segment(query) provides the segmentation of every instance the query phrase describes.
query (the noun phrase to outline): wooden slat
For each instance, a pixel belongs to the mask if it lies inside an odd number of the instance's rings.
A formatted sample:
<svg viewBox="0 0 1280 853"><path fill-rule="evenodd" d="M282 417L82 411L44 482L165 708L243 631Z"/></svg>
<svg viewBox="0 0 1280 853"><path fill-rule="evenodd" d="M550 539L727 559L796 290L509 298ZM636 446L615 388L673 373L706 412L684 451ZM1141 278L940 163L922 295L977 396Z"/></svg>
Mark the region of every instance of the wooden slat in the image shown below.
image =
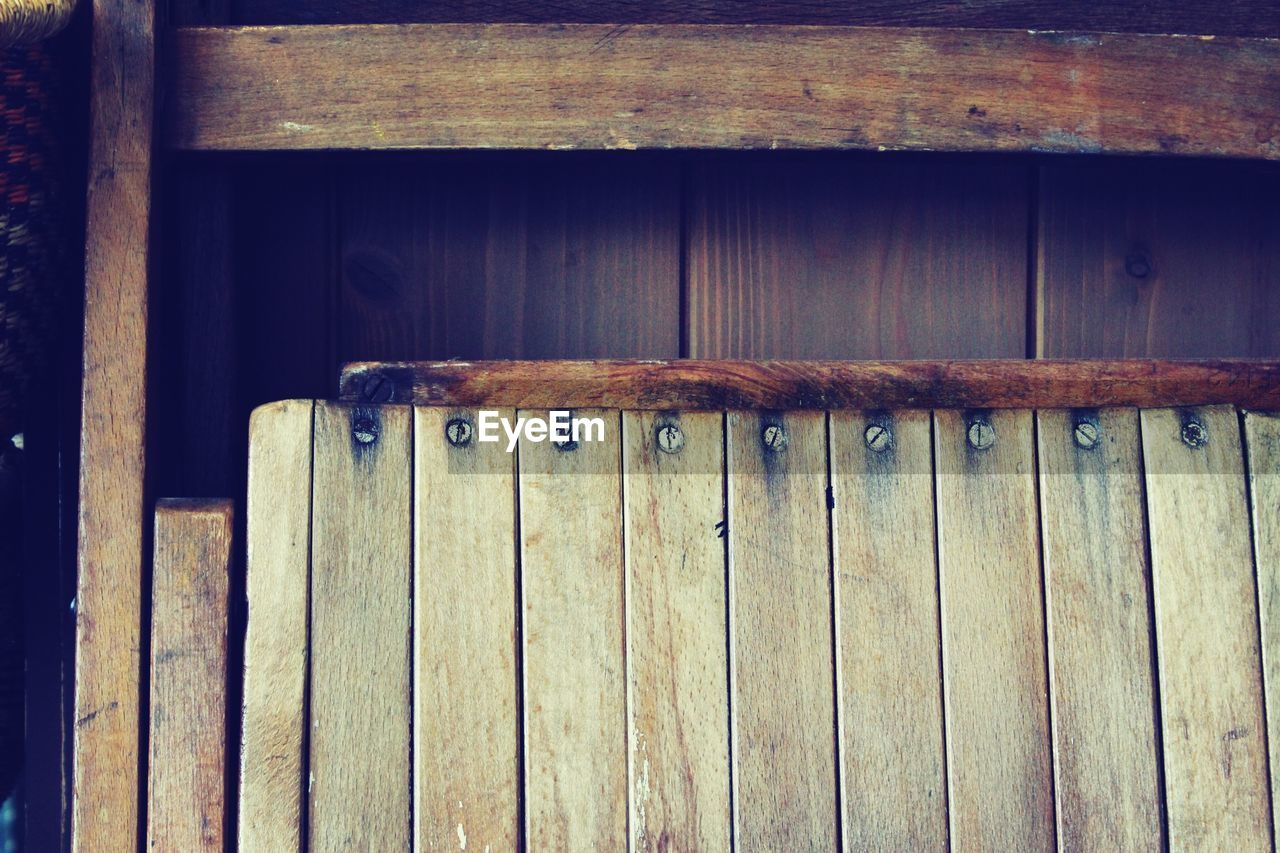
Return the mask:
<svg viewBox="0 0 1280 853"><path fill-rule="evenodd" d="M732 766L735 844L742 849L832 849L837 846L838 822L831 575L828 530L828 493L826 415L816 412L798 412L780 416L733 412L728 415L728 465ZM787 441L781 450L765 449L764 432L783 427Z"/></svg>
<svg viewBox="0 0 1280 853"><path fill-rule="evenodd" d="M1052 850L1055 839L1039 535L1037 516L1032 417L1029 411L974 413L937 410L935 416L936 482L949 809L952 844L959 848ZM968 438L975 417L985 418L995 432L994 444L984 450L974 449Z"/></svg>
<svg viewBox="0 0 1280 853"><path fill-rule="evenodd" d="M711 413L681 415L626 412L623 416L623 450L629 713L630 821L631 847L638 850L681 849L727 850L730 846L728 687L724 464L724 416ZM660 446L657 430L680 437Z"/></svg>
<svg viewBox="0 0 1280 853"><path fill-rule="evenodd" d="M250 423L247 511L247 551L246 584L248 619L244 643L243 708L241 730L238 847L245 852L302 850L304 769L305 697L307 675L312 465L312 401L270 403L254 411Z"/></svg>
<svg viewBox="0 0 1280 853"><path fill-rule="evenodd" d="M1153 850L1162 848L1161 796L1150 612L1150 584L1137 411L1130 409L1109 410L1048 410L1037 413L1037 442L1049 648L1058 838L1063 849Z"/></svg>
<svg viewBox="0 0 1280 853"><path fill-rule="evenodd" d="M505 443L479 443L474 436L477 412L421 408L415 411L414 608L414 755L415 849L515 850L520 839L519 690L517 667L516 507L515 454L507 452ZM462 446L453 446L446 435L446 426L460 420L469 425L472 440Z"/></svg>
<svg viewBox="0 0 1280 853"><path fill-rule="evenodd" d="M228 586L233 534L233 503L229 500L198 501L171 499L159 501L155 511L152 613L147 849L158 851L222 850L224 846L225 813Z"/></svg>
<svg viewBox="0 0 1280 853"><path fill-rule="evenodd" d="M836 505L833 512L840 728L842 834L846 849L946 850L948 838L940 663L938 593L930 415L920 411L891 413L831 413L831 473Z"/></svg>
<svg viewBox="0 0 1280 853"><path fill-rule="evenodd" d="M1180 153L1279 158L1280 80L1272 72L1280 57L1280 45L1273 41L1026 32L794 27L442 24L438 25L178 30L167 76L175 84L168 143L182 149L308 148L878 148Z"/></svg>
<svg viewBox="0 0 1280 853"><path fill-rule="evenodd" d="M619 413L587 410L575 412L576 417L605 418L606 441L581 443L572 451L522 438L518 449L523 627L526 841L534 849L620 849L627 844L626 700ZM547 417L546 411L520 413L527 416Z"/></svg>
<svg viewBox="0 0 1280 853"><path fill-rule="evenodd" d="M1244 419L1251 498L1253 543L1256 568L1262 660L1264 679L1272 795L1272 819L1275 824L1277 806L1276 793L1280 788L1280 413L1248 412Z"/></svg>
<svg viewBox="0 0 1280 853"><path fill-rule="evenodd" d="M765 362L683 360L679 361L624 361L353 363L344 368L339 390L344 400L358 401L373 387L398 402L432 405L509 407L594 406L657 410L929 408L1004 408L1177 405L1228 402L1260 408L1280 406L1280 361L1026 361L842 362L795 361Z"/></svg>
<svg viewBox="0 0 1280 853"><path fill-rule="evenodd" d="M1174 849L1264 849L1272 839L1255 581L1239 426L1236 412L1227 406L1187 410L1145 410L1141 419L1153 575L1169 843ZM1183 437L1197 438L1193 422L1201 425L1206 441L1193 447Z"/></svg>
<svg viewBox="0 0 1280 853"><path fill-rule="evenodd" d="M411 410L406 407L352 407L317 402L314 417L310 710L309 849L407 849L410 845L410 753L411 747L410 650L412 438Z"/></svg>

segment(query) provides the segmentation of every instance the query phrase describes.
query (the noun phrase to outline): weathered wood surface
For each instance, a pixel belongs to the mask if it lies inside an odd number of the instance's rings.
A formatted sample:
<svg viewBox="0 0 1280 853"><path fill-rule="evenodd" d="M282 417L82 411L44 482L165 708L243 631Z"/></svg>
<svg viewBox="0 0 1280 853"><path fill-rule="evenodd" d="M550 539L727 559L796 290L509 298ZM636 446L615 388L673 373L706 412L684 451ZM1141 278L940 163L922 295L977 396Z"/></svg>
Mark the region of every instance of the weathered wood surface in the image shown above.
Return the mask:
<svg viewBox="0 0 1280 853"><path fill-rule="evenodd" d="M947 850L948 839L939 639L938 588L930 414L918 412L831 413L830 460L834 497L833 530L838 667L837 680L840 734L842 835L845 849Z"/></svg>
<svg viewBox="0 0 1280 853"><path fill-rule="evenodd" d="M1061 360L846 362L824 361L605 361L547 361L350 363L343 368L339 391L344 401L378 399L426 405L517 407L603 407L659 410L937 408L1026 408L1096 406L1143 406L1227 403L1258 408L1280 407L1280 361L1127 361Z"/></svg>
<svg viewBox="0 0 1280 853"><path fill-rule="evenodd" d="M517 671L516 458L501 445L472 441L453 447L446 434L448 424L463 421L475 427L476 412L420 408L415 411L414 450L414 747L415 849L516 850L521 833L518 800L520 792L519 680Z"/></svg>
<svg viewBox="0 0 1280 853"><path fill-rule="evenodd" d="M1130 408L1097 410L1050 410L1037 412L1038 461L1055 771L1055 792L1059 846L1071 850L1161 850L1163 831L1153 662L1150 587L1138 413Z"/></svg>
<svg viewBox="0 0 1280 853"><path fill-rule="evenodd" d="M1202 39L1136 35L771 26L438 24L434 25L179 29L166 75L174 87L166 141L179 149L556 148L783 148L981 150L1187 154L1279 158L1280 42L1258 39Z"/></svg>
<svg viewBox="0 0 1280 853"><path fill-rule="evenodd" d="M1259 607L1259 621L1270 761L1273 827L1277 811L1276 791L1280 789L1280 413L1248 412L1244 419L1253 528L1253 539Z"/></svg>
<svg viewBox="0 0 1280 853"><path fill-rule="evenodd" d="M1236 412L1226 406L1195 409L1145 410L1141 417L1154 595L1169 845L1176 849L1266 849L1272 838L1267 752L1255 582L1239 424Z"/></svg>
<svg viewBox="0 0 1280 853"><path fill-rule="evenodd" d="M729 715L724 471L724 415L717 413L671 414L623 412L624 547L626 570L630 835L634 850L686 849L724 850L730 848Z"/></svg>
<svg viewBox="0 0 1280 853"><path fill-rule="evenodd" d="M238 848L244 852L302 850L303 799L305 787L305 743L311 541L313 401L301 400L268 404L256 409L251 418L248 468L246 593L249 611L245 636L239 787Z"/></svg>
<svg viewBox="0 0 1280 853"><path fill-rule="evenodd" d="M152 598L149 759L146 850L163 851L223 850L226 825L226 798L228 589L233 537L233 504L228 500L201 501L170 499L158 501L155 513Z"/></svg>

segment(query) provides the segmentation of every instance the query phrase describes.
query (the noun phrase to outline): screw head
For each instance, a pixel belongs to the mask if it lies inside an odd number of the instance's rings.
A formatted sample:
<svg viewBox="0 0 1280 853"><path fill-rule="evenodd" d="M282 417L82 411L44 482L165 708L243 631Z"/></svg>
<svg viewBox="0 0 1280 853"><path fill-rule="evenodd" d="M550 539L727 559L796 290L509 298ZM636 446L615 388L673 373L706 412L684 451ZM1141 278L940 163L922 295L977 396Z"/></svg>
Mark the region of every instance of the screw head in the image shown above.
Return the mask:
<svg viewBox="0 0 1280 853"><path fill-rule="evenodd" d="M766 449L776 452L783 450L788 442L788 437L784 427L780 424L769 424L764 427L762 431L762 441Z"/></svg>
<svg viewBox="0 0 1280 853"><path fill-rule="evenodd" d="M1208 431L1204 424L1197 420L1192 419L1185 422L1182 427L1181 434L1182 441L1188 446L1194 448L1202 447L1208 443Z"/></svg>
<svg viewBox="0 0 1280 853"><path fill-rule="evenodd" d="M362 417L356 420L352 427L352 435L356 442L366 445L371 444L376 441L379 433L379 428L377 423L372 418Z"/></svg>
<svg viewBox="0 0 1280 853"><path fill-rule="evenodd" d="M994 445L996 436L994 428L990 422L984 418L975 418L970 422L967 432L967 440L971 447L977 450L984 451L989 449Z"/></svg>
<svg viewBox="0 0 1280 853"><path fill-rule="evenodd" d="M453 418L448 421L445 428L446 439L454 447L464 447L468 445L472 438L473 431L471 423L466 418Z"/></svg>
<svg viewBox="0 0 1280 853"><path fill-rule="evenodd" d="M883 453L889 450L892 444L892 434L890 428L886 425L878 423L872 423L865 428L864 439L867 449L877 453Z"/></svg>
<svg viewBox="0 0 1280 853"><path fill-rule="evenodd" d="M1151 273L1152 269L1151 261L1148 255L1143 252L1134 252L1125 257L1125 269L1127 274L1135 278L1143 279L1148 277Z"/></svg>
<svg viewBox="0 0 1280 853"><path fill-rule="evenodd" d="M368 377L363 386L362 395L365 401L373 403L385 403L391 400L394 390L394 384L384 375L377 373Z"/></svg>
<svg viewBox="0 0 1280 853"><path fill-rule="evenodd" d="M667 454L676 454L683 448L685 441L684 433L676 423L665 423L658 426L656 432L656 442L659 449Z"/></svg>
<svg viewBox="0 0 1280 853"><path fill-rule="evenodd" d="M1073 432L1075 444L1082 449L1089 450L1094 449L1097 445L1100 435L1100 431L1097 424L1088 420L1080 420L1075 425Z"/></svg>

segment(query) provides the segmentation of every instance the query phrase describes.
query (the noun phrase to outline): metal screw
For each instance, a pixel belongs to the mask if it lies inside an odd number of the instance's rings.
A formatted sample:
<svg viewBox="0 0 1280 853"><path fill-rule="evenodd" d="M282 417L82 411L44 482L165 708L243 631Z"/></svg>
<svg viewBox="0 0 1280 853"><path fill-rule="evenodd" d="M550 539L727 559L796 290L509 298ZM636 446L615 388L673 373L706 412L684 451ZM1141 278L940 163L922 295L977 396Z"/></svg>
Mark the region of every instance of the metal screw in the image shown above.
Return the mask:
<svg viewBox="0 0 1280 853"><path fill-rule="evenodd" d="M684 447L685 439L682 431L676 423L665 423L658 427L656 433L656 439L659 449L668 454L676 454Z"/></svg>
<svg viewBox="0 0 1280 853"><path fill-rule="evenodd" d="M886 452L892 446L892 436L890 428L884 424L873 423L866 427L864 438L867 448L876 453Z"/></svg>
<svg viewBox="0 0 1280 853"><path fill-rule="evenodd" d="M384 403L390 401L394 392L394 384L384 374L374 374L365 381L363 389L363 399L368 402L375 403Z"/></svg>
<svg viewBox="0 0 1280 853"><path fill-rule="evenodd" d="M1206 427L1200 422L1196 420L1189 420L1182 425L1181 438L1186 445L1193 448L1197 448L1206 445L1208 441L1208 432Z"/></svg>
<svg viewBox="0 0 1280 853"><path fill-rule="evenodd" d="M1135 252L1125 257L1125 269L1127 274L1136 278L1145 278L1149 276L1152 270L1150 258L1144 253L1139 252Z"/></svg>
<svg viewBox="0 0 1280 853"><path fill-rule="evenodd" d="M967 438L970 445L977 450L984 451L991 448L994 444L996 436L994 428L988 420L981 418L976 418L971 421L967 431Z"/></svg>
<svg viewBox="0 0 1280 853"><path fill-rule="evenodd" d="M1075 424L1074 431L1074 438L1076 445L1082 449L1090 450L1095 448L1098 442L1100 433L1098 425L1088 420L1080 420Z"/></svg>
<svg viewBox="0 0 1280 853"><path fill-rule="evenodd" d="M787 444L788 438L784 427L779 424L771 424L764 427L762 431L762 440L765 447L770 450L776 452L783 450Z"/></svg>
<svg viewBox="0 0 1280 853"><path fill-rule="evenodd" d="M465 447L470 443L473 431L471 423L463 418L454 418L447 422L445 431L447 439L453 447Z"/></svg>
<svg viewBox="0 0 1280 853"><path fill-rule="evenodd" d="M353 423L352 434L355 440L361 444L370 444L377 440L379 429L377 423L373 420L368 418L360 418Z"/></svg>

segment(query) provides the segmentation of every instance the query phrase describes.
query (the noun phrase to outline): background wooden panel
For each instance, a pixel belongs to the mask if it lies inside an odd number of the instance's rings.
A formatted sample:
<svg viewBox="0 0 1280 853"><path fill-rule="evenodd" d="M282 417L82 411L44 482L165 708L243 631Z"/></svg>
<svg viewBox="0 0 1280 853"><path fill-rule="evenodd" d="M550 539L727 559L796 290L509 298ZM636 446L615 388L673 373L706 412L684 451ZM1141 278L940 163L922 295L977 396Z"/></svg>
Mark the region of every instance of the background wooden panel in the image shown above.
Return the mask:
<svg viewBox="0 0 1280 853"><path fill-rule="evenodd" d="M309 849L408 849L410 845L411 737L410 658L412 539L412 411L408 406L354 407L318 402L314 414L310 708ZM354 434L357 428L376 430L375 441L362 444Z"/></svg>
<svg viewBox="0 0 1280 853"><path fill-rule="evenodd" d="M1253 539L1259 607L1259 620L1270 764L1273 826L1278 810L1276 793L1280 788L1280 413L1249 412L1244 417L1253 529Z"/></svg>
<svg viewBox="0 0 1280 853"><path fill-rule="evenodd" d="M1028 410L984 413L995 431L995 444L987 450L974 450L966 440L969 413L953 410L934 411L939 560L949 807L952 845L982 849L1052 849L1055 841L1039 531L1037 515L1032 416Z"/></svg>
<svg viewBox="0 0 1280 853"><path fill-rule="evenodd" d="M1162 714L1166 800L1170 846L1181 849L1262 849L1272 842L1255 580L1239 425L1235 410L1227 406L1185 410L1143 410L1141 423L1149 523ZM1192 448L1181 439L1186 422L1196 420L1207 429L1208 444Z"/></svg>
<svg viewBox="0 0 1280 853"><path fill-rule="evenodd" d="M689 356L711 358L908 358L1023 357L1025 350L1029 166L1010 160L954 159L944 156L780 156L759 154L701 160L690 176L687 249Z"/></svg>
<svg viewBox="0 0 1280 853"><path fill-rule="evenodd" d="M729 849L731 835L726 581L724 415L719 413L671 414L623 412L623 456L629 708L630 832L634 849ZM685 441L678 453L666 453L657 445L656 429L675 425Z"/></svg>
<svg viewBox="0 0 1280 853"><path fill-rule="evenodd" d="M881 849L947 850L948 842L939 637L939 611L930 415L924 411L889 412L834 412L830 414L831 472L835 501L833 528L838 653L838 689L842 800L842 835L846 850ZM885 430L886 449L877 451L868 448L867 429Z"/></svg>
<svg viewBox="0 0 1280 853"><path fill-rule="evenodd" d="M537 443L522 438L519 447L519 497L523 628L526 842L535 849L620 849L627 844L627 792L624 573L621 524L620 417L616 411L582 410L574 415L606 419L606 442L582 442L575 450L561 450L548 441ZM545 418L546 411L523 413Z"/></svg>
<svg viewBox="0 0 1280 853"><path fill-rule="evenodd" d="M1037 445L1048 631L1058 838L1063 849L1153 850L1162 848L1161 782L1153 663L1150 585L1137 410L1106 409L1099 411L1040 410L1037 414ZM1083 449L1074 437L1078 422L1097 428L1097 444Z"/></svg>
<svg viewBox="0 0 1280 853"><path fill-rule="evenodd" d="M515 454L506 452L505 443L472 443L454 448L446 438L446 424L461 417L476 427L476 411L418 408L414 415L414 755L415 849L516 850L520 836L519 676L517 670L517 559Z"/></svg>
<svg viewBox="0 0 1280 853"><path fill-rule="evenodd" d="M735 845L745 850L832 849L838 845L838 815L835 714L833 688L832 587L829 546L826 416L819 412L794 412L784 417L731 411L727 419L728 463L732 768ZM782 451L765 450L761 431L781 423L790 439Z"/></svg>
<svg viewBox="0 0 1280 853"><path fill-rule="evenodd" d="M1273 164L1158 162L1119 159L1047 163L1041 171L1038 276L1039 286L1037 354L1044 357L1207 357L1280 355L1280 207L1274 203L1280 192L1280 169Z"/></svg>

